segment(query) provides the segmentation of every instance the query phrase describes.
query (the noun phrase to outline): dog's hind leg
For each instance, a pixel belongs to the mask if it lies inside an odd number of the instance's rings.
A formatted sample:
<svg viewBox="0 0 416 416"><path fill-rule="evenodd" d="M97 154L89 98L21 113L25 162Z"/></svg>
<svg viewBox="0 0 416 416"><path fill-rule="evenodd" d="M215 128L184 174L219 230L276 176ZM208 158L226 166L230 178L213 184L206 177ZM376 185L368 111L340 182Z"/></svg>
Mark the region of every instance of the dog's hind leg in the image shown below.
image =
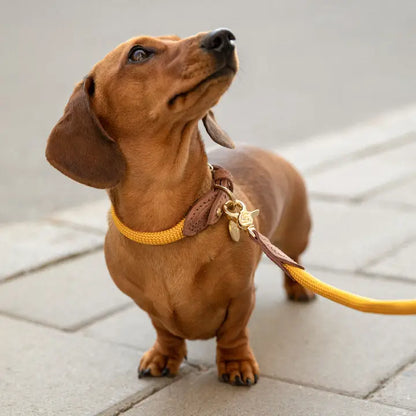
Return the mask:
<svg viewBox="0 0 416 416"><path fill-rule="evenodd" d="M311 227L311 219L308 207L307 200L306 189L300 176L294 179L300 182L294 187L295 191L295 195L293 195L292 203L287 206L282 218L281 223L271 239L273 243L282 250L294 260L298 263L300 256L304 251L308 244ZM292 301L306 302L311 300L315 297L314 293L307 289L285 274L284 275L284 286L288 299Z"/></svg>

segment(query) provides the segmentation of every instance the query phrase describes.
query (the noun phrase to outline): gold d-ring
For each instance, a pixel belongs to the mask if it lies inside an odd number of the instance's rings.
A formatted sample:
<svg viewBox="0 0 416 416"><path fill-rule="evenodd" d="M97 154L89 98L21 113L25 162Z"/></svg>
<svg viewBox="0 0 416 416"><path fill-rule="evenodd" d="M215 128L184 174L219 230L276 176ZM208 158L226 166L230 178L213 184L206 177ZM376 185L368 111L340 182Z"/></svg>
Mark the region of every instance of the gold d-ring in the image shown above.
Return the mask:
<svg viewBox="0 0 416 416"><path fill-rule="evenodd" d="M236 202L236 199L232 191L226 187L221 185L215 184L214 187L223 191L227 193L227 194L234 203Z"/></svg>

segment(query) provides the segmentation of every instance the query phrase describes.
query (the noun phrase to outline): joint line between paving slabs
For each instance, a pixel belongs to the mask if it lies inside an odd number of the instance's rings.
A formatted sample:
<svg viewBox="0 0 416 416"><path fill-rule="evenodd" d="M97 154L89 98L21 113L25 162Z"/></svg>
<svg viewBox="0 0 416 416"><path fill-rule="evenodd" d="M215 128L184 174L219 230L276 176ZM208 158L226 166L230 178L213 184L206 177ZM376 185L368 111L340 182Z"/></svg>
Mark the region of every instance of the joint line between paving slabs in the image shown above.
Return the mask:
<svg viewBox="0 0 416 416"><path fill-rule="evenodd" d="M152 386L149 391L141 392L134 394L105 410L97 414L96 416L120 416L135 406L147 399L153 395L178 382L192 373L190 372L185 374L176 376L175 378L171 378L169 383L163 386L159 387ZM203 373L200 370L199 373Z"/></svg>
<svg viewBox="0 0 416 416"><path fill-rule="evenodd" d="M398 275L375 272L360 270L359 272L355 272L357 273L361 276L365 278L379 279L380 280L387 281L391 283L395 282L400 283L404 283L414 285L416 285L416 282L414 278L405 277L401 276Z"/></svg>
<svg viewBox="0 0 416 416"><path fill-rule="evenodd" d="M298 386L312 389L317 391L321 391L333 394L347 398L351 398L362 401L368 403L371 395L378 391L379 386L365 396L356 395L352 394L347 394L346 392L340 391L336 389L332 389L317 385L307 383L295 382L294 380L277 377L267 376L263 375L262 378L266 378L279 381L296 386ZM374 403L378 403L390 408L404 410L415 410L413 409L398 405L394 405L382 402L374 401ZM393 377L399 373L400 371L413 364L413 362L409 362L403 366L394 374L389 378Z"/></svg>
<svg viewBox="0 0 416 416"><path fill-rule="evenodd" d="M19 321L28 323L33 324L38 326L42 326L50 329L63 331L62 330L62 329L48 323L40 322L36 320L24 317L21 316L12 312L0 310L0 316L2 316Z"/></svg>
<svg viewBox="0 0 416 416"><path fill-rule="evenodd" d="M414 131L410 131L403 134L399 134L398 136L393 136L386 142L369 145L368 147L354 151L346 155L341 154L335 157L331 160L324 161L315 166L305 169L305 175L320 173L324 172L342 163L342 164L356 161L363 158L399 148L403 147L414 142Z"/></svg>
<svg viewBox="0 0 416 416"><path fill-rule="evenodd" d="M125 304L119 306L115 306L115 307L107 311L92 317L75 325L62 329L64 331L70 333L78 331L96 323L111 316L116 313L126 310L133 306L130 300L127 300Z"/></svg>
<svg viewBox="0 0 416 416"><path fill-rule="evenodd" d="M149 391L141 392L134 394L119 402L107 409L97 414L96 416L117 416L121 415L129 410L144 400L167 387L177 381L171 381L173 382L159 388L155 387L150 388Z"/></svg>
<svg viewBox="0 0 416 416"><path fill-rule="evenodd" d="M391 181L387 183L376 186L369 190L359 195L353 199L356 202L363 202L370 199L375 196L382 193L393 189L407 182L410 182L415 176L415 171L404 176Z"/></svg>
<svg viewBox="0 0 416 416"><path fill-rule="evenodd" d="M408 360L397 369L393 372L380 381L380 383L371 391L365 396L364 397L365 400L371 399L373 396L383 388L391 381L401 373L407 369L407 368L416 363L416 354ZM415 409L411 409L409 410L413 410Z"/></svg>
<svg viewBox="0 0 416 416"><path fill-rule="evenodd" d="M353 205L359 205L365 203L372 203L372 205L376 205L372 198L384 192L388 191L408 182L415 178L415 173L413 172L405 176L381 185L375 186L371 189L366 191L361 194L354 196L349 197L341 195L330 195L323 193L319 191L310 191L309 194L312 199L327 202L334 202L349 203ZM409 206L411 207L404 207L404 209L408 210L415 207ZM378 207L383 209L383 206L380 207L379 201L376 201L379 203ZM389 206L389 210L396 207Z"/></svg>
<svg viewBox="0 0 416 416"><path fill-rule="evenodd" d="M349 276L354 275L354 277L358 277L367 278L371 277L373 281L378 280L392 282L397 283L406 283L412 285L416 285L416 281L411 278L397 276L393 275L389 275L364 271L364 267L354 270L350 270L340 269L329 266L324 266L316 264L311 263L304 265L307 270L312 268L317 271L316 277L320 278L317 274L321 271L327 273L340 274L345 276Z"/></svg>
<svg viewBox="0 0 416 416"><path fill-rule="evenodd" d="M13 280L24 276L34 272L40 271L59 264L59 263L67 261L81 257L85 255L100 251L103 247L103 242L98 244L81 252L71 254L48 261L40 265L34 266L22 271L17 272L8 276L0 281L0 285Z"/></svg>
<svg viewBox="0 0 416 416"><path fill-rule="evenodd" d="M104 237L106 233L106 231L100 230L100 229L93 226L86 225L82 225L77 223L75 223L69 220L57 219L53 218L48 220L50 221L50 222L59 226L63 226L79 231L81 231Z"/></svg>
<svg viewBox="0 0 416 416"><path fill-rule="evenodd" d="M368 272L364 270L376 264L381 260L389 256L392 256L407 246L415 242L416 242L416 236L412 236L407 239L398 245L387 250L381 254L365 263L365 265L357 269L357 272L360 273L369 274L373 274ZM404 279L408 280L405 278L401 278L399 279Z"/></svg>
<svg viewBox="0 0 416 416"><path fill-rule="evenodd" d="M320 385L316 385L309 383L296 381L292 379L283 377L271 376L263 375L260 377L283 382L291 385L303 387L326 392L339 395L345 397L353 398L363 400L363 396L357 395L352 393L348 394L347 392L333 388L327 387Z"/></svg>
<svg viewBox="0 0 416 416"><path fill-rule="evenodd" d="M110 316L114 314L126 310L133 305L129 302L121 306L117 306L108 311L102 313L80 323L72 326L67 327L63 327L57 326L53 324L22 316L9 311L0 310L0 315L20 321L29 323L68 333L75 333L75 332Z"/></svg>

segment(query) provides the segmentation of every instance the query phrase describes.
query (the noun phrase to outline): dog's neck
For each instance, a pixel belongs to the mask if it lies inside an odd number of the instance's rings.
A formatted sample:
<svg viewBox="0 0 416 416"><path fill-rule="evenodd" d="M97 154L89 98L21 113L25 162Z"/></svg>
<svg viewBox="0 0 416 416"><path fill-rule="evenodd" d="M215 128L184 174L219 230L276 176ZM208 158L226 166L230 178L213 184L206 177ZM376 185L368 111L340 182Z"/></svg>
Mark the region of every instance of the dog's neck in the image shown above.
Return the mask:
<svg viewBox="0 0 416 416"><path fill-rule="evenodd" d="M140 231L153 232L170 228L178 223L185 215L194 201L210 189L212 181L211 173L207 163L207 157L197 125L197 121L181 127L175 127L154 140L150 139L146 143L142 140L135 140L127 141L121 145L127 164L127 173L121 184L109 191L111 201L121 221L130 228Z"/></svg>

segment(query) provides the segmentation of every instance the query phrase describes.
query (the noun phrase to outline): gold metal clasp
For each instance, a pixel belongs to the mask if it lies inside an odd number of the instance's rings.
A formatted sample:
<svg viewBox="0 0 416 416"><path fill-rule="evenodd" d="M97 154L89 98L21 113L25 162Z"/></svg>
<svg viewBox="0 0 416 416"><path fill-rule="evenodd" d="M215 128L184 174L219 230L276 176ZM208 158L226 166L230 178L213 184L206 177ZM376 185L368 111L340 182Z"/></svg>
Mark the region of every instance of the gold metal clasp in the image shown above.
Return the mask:
<svg viewBox="0 0 416 416"><path fill-rule="evenodd" d="M254 232L255 228L254 223L254 218L258 216L260 212L259 209L252 211L248 211L245 204L240 200L236 199L235 196L231 190L221 185L216 184L215 187L224 191L231 198L223 206L222 210L229 221L229 232L232 240L238 242L240 238L240 230L247 231L254 237Z"/></svg>
<svg viewBox="0 0 416 416"><path fill-rule="evenodd" d="M254 218L259 215L259 210L257 209L253 211L248 211L245 205L242 201L238 200L233 201L229 200L223 205L223 210L227 217L229 221L229 232L232 239L237 242L240 238L240 230L247 231L254 237L253 231L255 230L254 223Z"/></svg>
<svg viewBox="0 0 416 416"><path fill-rule="evenodd" d="M238 200L234 199L236 200L230 200L225 203L223 207L223 210L229 220L233 219L236 222L238 222L241 212L246 211L246 209L245 205L242 201Z"/></svg>

